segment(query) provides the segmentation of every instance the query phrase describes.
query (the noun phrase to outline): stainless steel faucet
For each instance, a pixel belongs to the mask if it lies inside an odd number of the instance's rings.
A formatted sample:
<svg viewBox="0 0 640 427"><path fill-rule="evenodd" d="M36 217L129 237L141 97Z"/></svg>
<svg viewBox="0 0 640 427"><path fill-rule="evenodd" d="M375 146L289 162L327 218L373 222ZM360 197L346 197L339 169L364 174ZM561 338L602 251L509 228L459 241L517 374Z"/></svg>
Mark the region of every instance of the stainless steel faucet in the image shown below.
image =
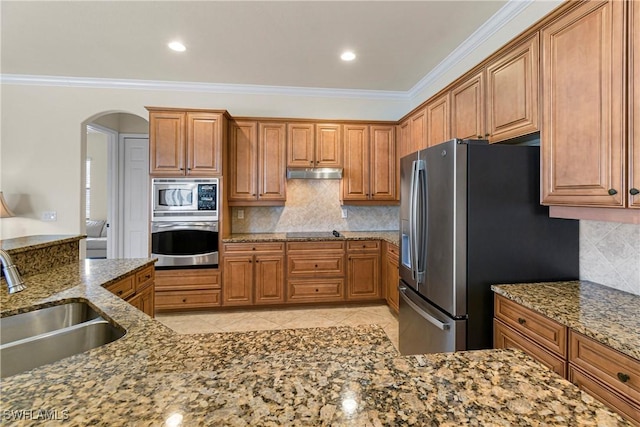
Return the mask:
<svg viewBox="0 0 640 427"><path fill-rule="evenodd" d="M4 250L0 249L0 260L2 264L3 270L4 275L8 285L8 290L9 294L20 292L26 288L17 268L14 264L9 254Z"/></svg>

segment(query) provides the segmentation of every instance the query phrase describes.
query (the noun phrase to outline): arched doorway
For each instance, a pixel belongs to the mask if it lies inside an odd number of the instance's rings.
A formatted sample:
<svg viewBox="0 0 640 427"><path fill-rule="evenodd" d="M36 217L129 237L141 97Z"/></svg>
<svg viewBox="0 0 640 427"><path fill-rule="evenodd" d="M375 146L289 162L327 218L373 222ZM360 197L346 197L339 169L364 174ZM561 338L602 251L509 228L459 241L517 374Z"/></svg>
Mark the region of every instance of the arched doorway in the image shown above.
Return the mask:
<svg viewBox="0 0 640 427"><path fill-rule="evenodd" d="M87 258L136 258L149 256L149 225L148 122L145 118L125 112L103 112L93 116L82 123L82 217L87 236L85 253Z"/></svg>

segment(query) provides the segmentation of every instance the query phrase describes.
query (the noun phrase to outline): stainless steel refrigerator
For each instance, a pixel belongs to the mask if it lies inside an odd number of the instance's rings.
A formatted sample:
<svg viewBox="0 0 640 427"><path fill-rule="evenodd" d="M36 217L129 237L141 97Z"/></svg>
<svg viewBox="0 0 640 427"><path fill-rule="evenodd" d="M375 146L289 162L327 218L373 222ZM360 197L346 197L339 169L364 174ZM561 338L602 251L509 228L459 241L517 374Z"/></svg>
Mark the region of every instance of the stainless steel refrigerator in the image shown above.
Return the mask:
<svg viewBox="0 0 640 427"><path fill-rule="evenodd" d="M492 348L493 295L490 289L491 284L577 279L579 275L579 221L548 218L548 208L539 204L539 146L489 144L485 141L454 139L401 158L400 265L399 347L402 355Z"/></svg>

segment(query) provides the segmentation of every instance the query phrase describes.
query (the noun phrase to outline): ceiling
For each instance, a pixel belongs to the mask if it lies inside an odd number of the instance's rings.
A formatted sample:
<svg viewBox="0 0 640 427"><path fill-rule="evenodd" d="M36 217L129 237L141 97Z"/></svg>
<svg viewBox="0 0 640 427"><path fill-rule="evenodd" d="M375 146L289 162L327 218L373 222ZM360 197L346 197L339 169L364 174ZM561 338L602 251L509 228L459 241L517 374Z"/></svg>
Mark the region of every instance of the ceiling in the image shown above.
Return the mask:
<svg viewBox="0 0 640 427"><path fill-rule="evenodd" d="M291 1L4 1L0 2L1 24L1 73L7 74L251 85L391 91L408 91L502 7L507 1ZM170 51L166 44L175 39L181 40L188 48L183 54ZM358 55L354 62L342 62L338 56L345 49L352 49Z"/></svg>

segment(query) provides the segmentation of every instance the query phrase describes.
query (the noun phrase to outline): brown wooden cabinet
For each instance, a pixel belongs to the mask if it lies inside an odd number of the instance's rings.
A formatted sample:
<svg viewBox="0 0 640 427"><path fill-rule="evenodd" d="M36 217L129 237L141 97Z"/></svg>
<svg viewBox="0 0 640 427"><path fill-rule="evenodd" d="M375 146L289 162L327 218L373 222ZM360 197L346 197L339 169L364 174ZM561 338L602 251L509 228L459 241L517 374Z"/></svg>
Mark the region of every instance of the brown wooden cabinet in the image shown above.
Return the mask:
<svg viewBox="0 0 640 427"><path fill-rule="evenodd" d="M451 125L450 114L450 93L446 93L441 96L429 101L426 107L427 124L426 131L426 146L430 147L449 140L451 135L450 130Z"/></svg>
<svg viewBox="0 0 640 427"><path fill-rule="evenodd" d="M628 177L628 197L627 206L630 207L640 209L640 2L634 1L629 4L630 21L629 42L630 47L629 56L629 86L628 90L629 102L629 122L628 161L627 165Z"/></svg>
<svg viewBox="0 0 640 427"><path fill-rule="evenodd" d="M423 108L416 111L409 117L410 129L410 142L411 148L408 154L428 147L427 136L427 114L426 109Z"/></svg>
<svg viewBox="0 0 640 427"><path fill-rule="evenodd" d="M369 125L344 125L344 171L341 183L343 203L364 202L394 202L398 201L397 151L394 126Z"/></svg>
<svg viewBox="0 0 640 427"><path fill-rule="evenodd" d="M128 275L115 282L105 286L108 291L121 298L148 315L154 318L155 308L154 302L155 278L155 267L151 265L133 274Z"/></svg>
<svg viewBox="0 0 640 427"><path fill-rule="evenodd" d="M570 334L569 359L569 380L575 383L582 389L616 410L622 415L637 425L640 425L640 361L631 358L572 330Z"/></svg>
<svg viewBox="0 0 640 427"><path fill-rule="evenodd" d="M201 111L186 111L149 109L150 143L150 174L156 176L214 176L222 174L223 142L226 135L226 118L223 112Z"/></svg>
<svg viewBox="0 0 640 427"><path fill-rule="evenodd" d="M411 140L410 119L407 119L399 123L397 127L397 133L398 155L399 159L411 153L413 148Z"/></svg>
<svg viewBox="0 0 640 427"><path fill-rule="evenodd" d="M345 260L345 244L341 241L315 241L311 242L287 242L287 274L288 302L331 302L344 300Z"/></svg>
<svg viewBox="0 0 640 427"><path fill-rule="evenodd" d="M504 297L495 294L494 348L515 348L521 350L573 383L586 392L604 403L635 424L640 425L640 362L555 321L537 312Z"/></svg>
<svg viewBox="0 0 640 427"><path fill-rule="evenodd" d="M451 133L453 138L458 138L463 139L470 138L475 139L480 138L484 138L485 134L484 89L484 75L483 71L479 71L466 79L456 84L451 91L452 115L451 122Z"/></svg>
<svg viewBox="0 0 640 427"><path fill-rule="evenodd" d="M398 289L399 279L399 253L398 246L384 241L383 246L383 253L385 254L383 262L383 293L389 306L393 309L396 314L399 312L399 293Z"/></svg>
<svg viewBox="0 0 640 427"><path fill-rule="evenodd" d="M174 270L160 270L156 271L155 303L157 310L184 310L208 308L221 306L221 290L220 271L216 269L176 269Z"/></svg>
<svg viewBox="0 0 640 427"><path fill-rule="evenodd" d="M626 144L625 131L625 6L627 2L612 0L607 2L595 1L585 2L542 29L543 124L541 141L542 153L542 203L552 205L623 207L626 203L625 160Z"/></svg>
<svg viewBox="0 0 640 427"><path fill-rule="evenodd" d="M539 82L539 37L538 32L490 62L486 67L486 81L487 85L486 102L487 112L486 116L487 126L485 137L492 143L532 133L539 130L539 104L538 100Z"/></svg>
<svg viewBox="0 0 640 427"><path fill-rule="evenodd" d="M337 124L319 123L318 124L293 122L287 124L287 167L302 167L306 168L315 167L331 167L333 168L342 167L342 148L341 125Z"/></svg>
<svg viewBox="0 0 640 427"><path fill-rule="evenodd" d="M233 121L230 126L230 174L228 198L229 205L245 206L260 205L283 205L286 199L286 153L286 125L282 123L259 123L255 121Z"/></svg>
<svg viewBox="0 0 640 427"><path fill-rule="evenodd" d="M348 300L380 299L382 296L380 290L380 241L347 241L347 291L346 296Z"/></svg>
<svg viewBox="0 0 640 427"><path fill-rule="evenodd" d="M228 243L224 245L223 269L223 305L228 306L283 303L285 299L284 283L284 243L279 242L275 243Z"/></svg>

